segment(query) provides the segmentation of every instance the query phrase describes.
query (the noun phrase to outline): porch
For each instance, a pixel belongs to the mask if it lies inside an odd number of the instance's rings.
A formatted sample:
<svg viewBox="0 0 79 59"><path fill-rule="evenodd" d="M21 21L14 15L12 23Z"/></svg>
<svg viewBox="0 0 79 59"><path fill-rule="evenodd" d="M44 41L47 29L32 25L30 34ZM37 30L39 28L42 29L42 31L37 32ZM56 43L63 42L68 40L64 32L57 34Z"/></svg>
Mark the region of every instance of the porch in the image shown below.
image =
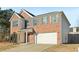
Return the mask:
<svg viewBox="0 0 79 59"><path fill-rule="evenodd" d="M28 29L23 29L19 31L18 32L18 38L17 39L18 43L24 43L28 44L31 43L29 44L33 43L31 44L35 43L35 32L33 28L26 28Z"/></svg>

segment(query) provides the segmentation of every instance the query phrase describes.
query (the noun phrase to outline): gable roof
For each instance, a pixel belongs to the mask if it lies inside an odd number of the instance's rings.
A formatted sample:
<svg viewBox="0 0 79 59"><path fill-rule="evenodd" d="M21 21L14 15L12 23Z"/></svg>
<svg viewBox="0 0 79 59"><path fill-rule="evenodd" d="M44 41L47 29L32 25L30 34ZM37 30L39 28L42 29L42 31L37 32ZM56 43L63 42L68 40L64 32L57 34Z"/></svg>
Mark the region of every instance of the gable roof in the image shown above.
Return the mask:
<svg viewBox="0 0 79 59"><path fill-rule="evenodd" d="M38 16L47 15L52 14L56 14L60 12L61 11L56 11L52 12L48 12L43 14L36 15Z"/></svg>
<svg viewBox="0 0 79 59"><path fill-rule="evenodd" d="M11 21L12 18L15 14L18 18L22 18L17 14L19 13L14 12L9 21Z"/></svg>
<svg viewBox="0 0 79 59"><path fill-rule="evenodd" d="M26 10L24 9L22 9L20 13L24 12L30 16L33 17L36 16Z"/></svg>
<svg viewBox="0 0 79 59"><path fill-rule="evenodd" d="M69 21L63 11L59 12L64 15L67 20L67 21L70 27L70 25L71 25Z"/></svg>
<svg viewBox="0 0 79 59"><path fill-rule="evenodd" d="M69 25L71 25L69 21L63 11L53 11L55 12L50 12L38 15L36 17L45 15L56 14L61 13L59 14L64 15Z"/></svg>
<svg viewBox="0 0 79 59"><path fill-rule="evenodd" d="M24 9L22 9L22 11L20 13L14 12L12 16L9 21L11 21L11 20L13 16L14 15L18 16L20 18L25 18L21 15L19 14L22 12L24 12L33 18L35 15L33 15L33 14L29 12Z"/></svg>
<svg viewBox="0 0 79 59"><path fill-rule="evenodd" d="M18 13L17 13L21 18L25 18L23 16Z"/></svg>

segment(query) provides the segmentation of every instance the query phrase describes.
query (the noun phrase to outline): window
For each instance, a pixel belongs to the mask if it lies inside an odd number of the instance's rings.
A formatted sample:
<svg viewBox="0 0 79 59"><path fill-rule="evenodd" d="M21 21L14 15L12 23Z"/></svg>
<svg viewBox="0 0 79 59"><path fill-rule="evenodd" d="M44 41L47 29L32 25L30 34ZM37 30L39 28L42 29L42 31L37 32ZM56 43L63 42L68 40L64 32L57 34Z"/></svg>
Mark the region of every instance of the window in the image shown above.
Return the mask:
<svg viewBox="0 0 79 59"><path fill-rule="evenodd" d="M70 28L70 32L73 32L73 28Z"/></svg>
<svg viewBox="0 0 79 59"><path fill-rule="evenodd" d="M25 20L25 29L26 29L28 25L29 27L29 21Z"/></svg>
<svg viewBox="0 0 79 59"><path fill-rule="evenodd" d="M37 20L33 19L33 25L37 25Z"/></svg>
<svg viewBox="0 0 79 59"><path fill-rule="evenodd" d="M38 24L42 24L43 23L42 19L38 19Z"/></svg>
<svg viewBox="0 0 79 59"><path fill-rule="evenodd" d="M76 32L79 32L79 28L76 28Z"/></svg>
<svg viewBox="0 0 79 59"><path fill-rule="evenodd" d="M30 26L30 22L28 20L27 25L28 26Z"/></svg>
<svg viewBox="0 0 79 59"><path fill-rule="evenodd" d="M47 24L48 22L48 18L49 17L45 16L43 18L43 24Z"/></svg>
<svg viewBox="0 0 79 59"><path fill-rule="evenodd" d="M57 22L56 17L57 16L51 16L51 21L52 23L56 23Z"/></svg>
<svg viewBox="0 0 79 59"><path fill-rule="evenodd" d="M18 26L18 20L15 21L14 20L12 25L13 27Z"/></svg>

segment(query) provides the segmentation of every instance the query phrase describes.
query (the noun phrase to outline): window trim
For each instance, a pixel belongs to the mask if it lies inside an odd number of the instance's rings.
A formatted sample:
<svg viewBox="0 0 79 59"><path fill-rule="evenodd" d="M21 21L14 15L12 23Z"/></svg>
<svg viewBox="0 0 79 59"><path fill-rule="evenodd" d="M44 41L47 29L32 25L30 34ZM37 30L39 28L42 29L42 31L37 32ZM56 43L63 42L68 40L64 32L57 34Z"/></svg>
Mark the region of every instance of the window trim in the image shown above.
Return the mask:
<svg viewBox="0 0 79 59"><path fill-rule="evenodd" d="M51 24L57 23L58 22L57 17L58 16L54 15L52 16L51 17ZM54 19L53 20L53 18L54 18Z"/></svg>
<svg viewBox="0 0 79 59"><path fill-rule="evenodd" d="M36 19L33 19L33 26L37 25L38 23Z"/></svg>
<svg viewBox="0 0 79 59"><path fill-rule="evenodd" d="M48 16L43 16L42 19L42 23L44 24L48 24ZM45 18L45 19L44 20L44 18Z"/></svg>
<svg viewBox="0 0 79 59"><path fill-rule="evenodd" d="M73 32L73 28L70 28L69 31L72 32Z"/></svg>
<svg viewBox="0 0 79 59"><path fill-rule="evenodd" d="M17 27L18 26L18 20L14 20L12 21L12 27ZM17 22L15 23L15 22ZM16 24L16 25L15 24Z"/></svg>
<svg viewBox="0 0 79 59"><path fill-rule="evenodd" d="M76 32L79 32L79 28L76 28Z"/></svg>

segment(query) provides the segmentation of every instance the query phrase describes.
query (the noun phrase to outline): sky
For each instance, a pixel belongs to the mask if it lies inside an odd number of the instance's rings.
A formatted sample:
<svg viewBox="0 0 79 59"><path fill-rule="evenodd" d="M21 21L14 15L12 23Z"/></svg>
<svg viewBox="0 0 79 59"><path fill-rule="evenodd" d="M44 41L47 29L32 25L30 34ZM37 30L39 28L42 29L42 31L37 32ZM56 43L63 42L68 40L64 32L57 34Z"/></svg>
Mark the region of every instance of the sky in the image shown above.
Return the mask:
<svg viewBox="0 0 79 59"><path fill-rule="evenodd" d="M31 13L35 15L44 14L45 13L57 11L63 11L68 19L71 25L71 27L73 27L77 26L75 27L79 26L79 8L77 7L2 7L2 9L13 9L14 11L19 13L21 10L21 9L25 9Z"/></svg>

